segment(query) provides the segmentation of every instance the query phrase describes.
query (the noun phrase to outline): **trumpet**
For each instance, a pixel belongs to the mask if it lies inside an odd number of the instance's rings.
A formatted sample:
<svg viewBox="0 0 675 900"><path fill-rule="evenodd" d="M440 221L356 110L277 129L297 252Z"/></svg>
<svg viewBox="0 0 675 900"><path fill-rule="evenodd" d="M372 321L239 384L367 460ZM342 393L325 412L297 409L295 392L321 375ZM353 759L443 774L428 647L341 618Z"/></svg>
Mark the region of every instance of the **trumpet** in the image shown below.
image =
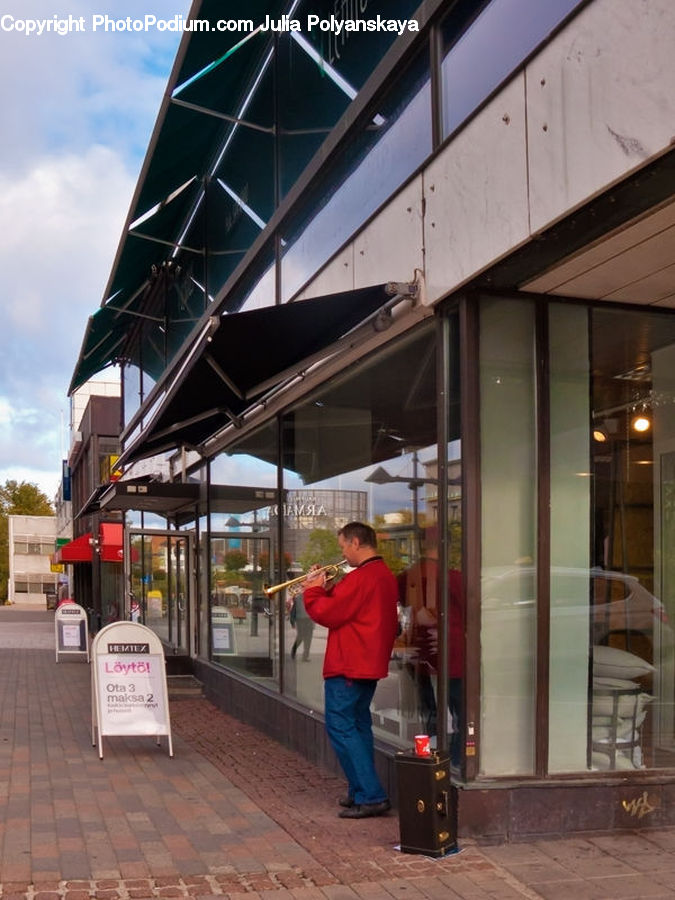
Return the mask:
<svg viewBox="0 0 675 900"><path fill-rule="evenodd" d="M317 576L322 573L325 573L327 582L334 579L342 572L342 567L348 564L344 559L336 563L327 565L311 570L300 576L275 585L263 588L263 592L269 597L287 588L291 588L291 594L300 592L302 583Z"/></svg>

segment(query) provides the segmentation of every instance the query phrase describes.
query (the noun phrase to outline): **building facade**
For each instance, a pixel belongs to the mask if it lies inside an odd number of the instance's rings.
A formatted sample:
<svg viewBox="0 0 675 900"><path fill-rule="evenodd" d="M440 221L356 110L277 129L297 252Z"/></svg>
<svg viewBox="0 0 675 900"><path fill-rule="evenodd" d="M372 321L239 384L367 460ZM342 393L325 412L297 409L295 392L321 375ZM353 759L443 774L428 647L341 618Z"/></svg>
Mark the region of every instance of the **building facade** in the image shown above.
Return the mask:
<svg viewBox="0 0 675 900"><path fill-rule="evenodd" d="M299 26L230 35L217 29L218 3L195 2L190 16L214 22L212 32L186 34L180 48L102 305L90 320L73 377L73 389L101 367L118 362L123 369L123 478L100 497L101 509L124 511L127 523L126 610L142 596L140 615L201 677L212 700L322 762L331 761L321 726L323 629L313 628L307 663L288 653L295 639L284 594L264 595L264 581L284 582L304 550L330 552L339 514L324 529L315 514L321 495L358 499L358 515L375 525L384 556L399 580L402 631L372 706L380 770L394 791L394 754L424 728L452 755L460 834L509 840L527 835L675 823L675 590L670 575L675 395L669 359L675 352L675 152L672 147L675 11L667 0L552 0L392 2L251 4L251 22L286 15ZM331 29L331 16L354 23L397 16L399 30ZM309 13L328 23L310 30Z"/></svg>
<svg viewBox="0 0 675 900"><path fill-rule="evenodd" d="M50 556L53 554L56 529L56 519L52 516L8 515L8 544L9 560L8 603L13 604L23 604L42 609L55 607L59 576L52 569Z"/></svg>
<svg viewBox="0 0 675 900"><path fill-rule="evenodd" d="M120 451L121 405L119 385L95 383L77 392L71 409L72 441L68 459L64 467L65 474L57 502L57 519L61 524L62 533L70 533L70 539L58 539L54 561L67 571L67 595L87 611L91 628L95 632L102 625L118 619L123 613L123 530L121 514L116 510L101 516L98 499L103 488L120 477L116 466Z"/></svg>

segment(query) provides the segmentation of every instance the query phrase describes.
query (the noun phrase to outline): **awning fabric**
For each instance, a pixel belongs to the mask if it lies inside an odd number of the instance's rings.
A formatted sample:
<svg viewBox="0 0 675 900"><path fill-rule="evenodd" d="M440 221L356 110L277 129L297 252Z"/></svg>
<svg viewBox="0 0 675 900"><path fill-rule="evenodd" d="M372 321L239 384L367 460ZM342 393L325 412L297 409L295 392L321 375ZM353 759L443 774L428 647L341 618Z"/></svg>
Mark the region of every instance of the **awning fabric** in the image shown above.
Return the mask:
<svg viewBox="0 0 675 900"><path fill-rule="evenodd" d="M276 21L289 10L287 0L246 0L244 16L255 24L255 30L222 30L216 26L223 17L223 0L193 0L189 16L211 25L184 32L134 194L99 312L90 317L69 389L70 394L95 373L123 358L142 368L157 379L210 303L205 285L217 308L237 309L243 298L224 290L229 279L275 215L281 197L287 197L349 107L353 89L359 91L398 36L395 31L354 34L340 46L339 65L332 59L326 35L318 29L299 40L258 29L267 17ZM170 262L180 268L182 280L174 308L162 289L155 291L152 278ZM387 0L387 14L400 19L412 17L420 0ZM287 239L303 227L307 212L304 208L283 228ZM336 11L333 0L322 0L311 8L325 18ZM377 131L359 129L357 152L363 152L364 142L377 140ZM326 75L337 67L340 79ZM326 187L317 181L316 189L323 195ZM266 247L273 253L272 232ZM173 339L165 345L165 335L170 330ZM271 63L271 50L277 46L276 57ZM142 341L135 340L141 328Z"/></svg>
<svg viewBox="0 0 675 900"><path fill-rule="evenodd" d="M92 533L88 532L61 546L55 553L55 563L67 563L92 562Z"/></svg>
<svg viewBox="0 0 675 900"><path fill-rule="evenodd" d="M99 527L99 548L101 560L105 562L121 562L123 557L123 525L119 523L102 523ZM93 551L92 546L93 536L90 531L59 547L54 556L56 563L79 563L86 562L91 563Z"/></svg>
<svg viewBox="0 0 675 900"><path fill-rule="evenodd" d="M329 353L333 344L378 311L391 297L383 283L374 286L293 303L267 307L221 317L217 329L203 349L169 390L155 416L135 443L126 449L120 460L125 463L183 445L197 446L253 405L259 397L303 368L303 362L325 351Z"/></svg>
<svg viewBox="0 0 675 900"><path fill-rule="evenodd" d="M101 560L107 562L122 562L123 556L123 525L120 523L101 523L99 529L99 543Z"/></svg>

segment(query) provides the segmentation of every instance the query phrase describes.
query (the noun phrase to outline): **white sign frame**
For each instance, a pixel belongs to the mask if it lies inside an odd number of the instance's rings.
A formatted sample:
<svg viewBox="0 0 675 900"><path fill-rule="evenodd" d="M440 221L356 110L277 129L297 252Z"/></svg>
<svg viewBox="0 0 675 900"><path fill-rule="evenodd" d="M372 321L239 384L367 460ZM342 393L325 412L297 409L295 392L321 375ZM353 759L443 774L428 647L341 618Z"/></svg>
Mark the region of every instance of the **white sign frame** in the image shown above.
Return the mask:
<svg viewBox="0 0 675 900"><path fill-rule="evenodd" d="M237 655L237 638L234 620L230 611L227 607L215 606L211 610L211 627L212 653L214 657L219 657L231 655Z"/></svg>
<svg viewBox="0 0 675 900"><path fill-rule="evenodd" d="M92 687L92 747L98 745L99 758L103 758L102 737L112 735L135 736L154 736L158 746L162 735L167 735L169 756L173 758L173 752L164 649L159 637L148 627L139 623L122 621L109 624L99 631L92 641L91 653L92 657L91 683Z"/></svg>
<svg viewBox="0 0 675 900"><path fill-rule="evenodd" d="M59 663L59 656L65 654L86 654L87 664L90 660L87 614L84 608L73 602L61 604L55 611L55 648L56 662Z"/></svg>

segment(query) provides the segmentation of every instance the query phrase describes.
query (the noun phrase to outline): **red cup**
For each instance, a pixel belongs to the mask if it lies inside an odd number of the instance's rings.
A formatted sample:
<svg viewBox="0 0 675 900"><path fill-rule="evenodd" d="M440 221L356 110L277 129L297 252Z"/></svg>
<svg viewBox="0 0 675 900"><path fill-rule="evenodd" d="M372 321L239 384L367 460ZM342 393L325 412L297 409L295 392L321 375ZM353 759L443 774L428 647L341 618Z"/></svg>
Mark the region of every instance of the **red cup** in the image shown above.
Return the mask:
<svg viewBox="0 0 675 900"><path fill-rule="evenodd" d="M429 735L414 735L415 754L419 756L431 756L430 738Z"/></svg>

